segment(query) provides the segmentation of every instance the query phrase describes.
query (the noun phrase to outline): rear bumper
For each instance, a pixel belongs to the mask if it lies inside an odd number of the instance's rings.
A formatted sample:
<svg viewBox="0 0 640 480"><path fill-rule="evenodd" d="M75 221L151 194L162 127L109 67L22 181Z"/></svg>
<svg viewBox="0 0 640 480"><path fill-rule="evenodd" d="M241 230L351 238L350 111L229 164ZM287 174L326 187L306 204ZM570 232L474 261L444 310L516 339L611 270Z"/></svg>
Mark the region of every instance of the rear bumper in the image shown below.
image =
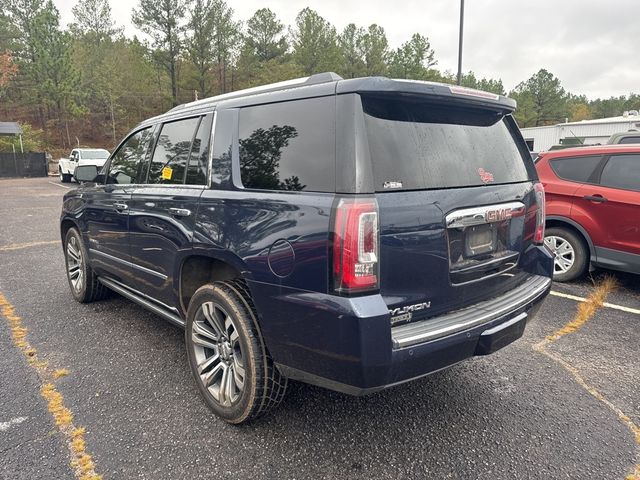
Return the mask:
<svg viewBox="0 0 640 480"><path fill-rule="evenodd" d="M397 327L391 328L388 308L380 295L350 298L314 293L287 290L262 284L252 284L251 288L260 314L262 332L274 361L286 377L353 395L364 395L421 377L453 365L472 356L489 354L509 344L521 336L527 323L536 313L551 287L549 276L531 274L524 282L504 295L452 313Z"/></svg>

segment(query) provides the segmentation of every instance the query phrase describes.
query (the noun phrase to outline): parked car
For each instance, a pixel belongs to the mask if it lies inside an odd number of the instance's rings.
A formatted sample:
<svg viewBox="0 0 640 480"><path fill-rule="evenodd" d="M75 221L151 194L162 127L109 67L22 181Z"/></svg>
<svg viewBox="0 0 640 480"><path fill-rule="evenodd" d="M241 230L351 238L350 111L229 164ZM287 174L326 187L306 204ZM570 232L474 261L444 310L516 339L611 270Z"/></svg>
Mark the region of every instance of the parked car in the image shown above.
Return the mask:
<svg viewBox="0 0 640 480"><path fill-rule="evenodd" d="M606 146L584 147L541 153L536 163L536 168L546 191L546 210L547 214L545 243L555 252L554 279L558 281L569 281L581 277L590 266L636 273L640 273L640 145L612 145Z"/></svg>
<svg viewBox="0 0 640 480"><path fill-rule="evenodd" d="M640 131L629 131L627 132L617 133L612 135L607 142L607 144L640 144Z"/></svg>
<svg viewBox="0 0 640 480"><path fill-rule="evenodd" d="M380 78L344 79L329 73L185 104L140 124L122 141L99 176L96 167L77 167L76 178L87 183L65 195L60 226L71 293L80 303L97 300L110 288L185 329L187 356L196 383L208 407L228 422L238 424L259 416L279 403L291 378L358 396L424 376L473 356L489 354L519 338L551 287L553 256L544 245L544 194L525 144L512 117L515 102L502 96L448 85Z"/></svg>
<svg viewBox="0 0 640 480"><path fill-rule="evenodd" d="M72 180L76 167L80 165L94 165L100 168L102 167L109 156L109 151L104 149L75 148L71 152L69 158L63 158L59 160L58 168L60 181L66 183L70 182Z"/></svg>

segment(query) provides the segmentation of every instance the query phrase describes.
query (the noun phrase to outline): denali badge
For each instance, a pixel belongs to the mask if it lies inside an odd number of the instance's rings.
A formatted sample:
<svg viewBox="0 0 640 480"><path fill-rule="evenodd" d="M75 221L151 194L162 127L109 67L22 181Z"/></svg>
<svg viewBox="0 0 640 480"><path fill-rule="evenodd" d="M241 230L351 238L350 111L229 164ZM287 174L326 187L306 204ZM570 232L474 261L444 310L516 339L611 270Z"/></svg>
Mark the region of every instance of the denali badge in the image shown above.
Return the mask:
<svg viewBox="0 0 640 480"><path fill-rule="evenodd" d="M487 210L485 213L485 222L489 223L507 220L511 219L513 215L512 208L499 208L501 209Z"/></svg>
<svg viewBox="0 0 640 480"><path fill-rule="evenodd" d="M383 185L384 190L385 189L393 189L402 188L404 184L400 181L385 181Z"/></svg>
<svg viewBox="0 0 640 480"><path fill-rule="evenodd" d="M391 317L391 325L396 324L402 322L406 322L411 320L414 312L430 308L431 303L430 301L412 305L390 309L389 310Z"/></svg>

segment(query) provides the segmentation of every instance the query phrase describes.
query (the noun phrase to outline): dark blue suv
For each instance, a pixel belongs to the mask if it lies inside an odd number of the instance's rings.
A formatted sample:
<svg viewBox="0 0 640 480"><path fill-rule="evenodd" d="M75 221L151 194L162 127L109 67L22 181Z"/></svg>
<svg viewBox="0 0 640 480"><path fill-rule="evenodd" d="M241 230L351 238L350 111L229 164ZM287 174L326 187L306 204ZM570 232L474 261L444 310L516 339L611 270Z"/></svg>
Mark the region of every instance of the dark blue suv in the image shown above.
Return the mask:
<svg viewBox="0 0 640 480"><path fill-rule="evenodd" d="M95 301L111 289L184 328L188 359L199 390L209 407L226 421L238 424L259 416L281 402L290 378L358 396L418 378L475 355L488 355L518 338L550 289L554 259L544 245L544 195L525 144L511 115L516 102L498 95L448 85L381 78L344 79L329 73L193 102L141 123L124 139L102 169L79 167L75 176L83 185L65 196L60 226L72 296L81 302Z"/></svg>

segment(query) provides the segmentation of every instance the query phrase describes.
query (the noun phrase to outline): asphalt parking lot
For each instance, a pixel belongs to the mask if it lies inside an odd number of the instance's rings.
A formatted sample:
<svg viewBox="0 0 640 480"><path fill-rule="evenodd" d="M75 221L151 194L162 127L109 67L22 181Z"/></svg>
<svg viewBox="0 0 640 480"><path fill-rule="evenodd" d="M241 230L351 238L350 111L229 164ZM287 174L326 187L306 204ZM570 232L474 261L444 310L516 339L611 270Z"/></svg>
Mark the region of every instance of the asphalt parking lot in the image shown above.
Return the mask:
<svg viewBox="0 0 640 480"><path fill-rule="evenodd" d="M104 479L162 479L205 478L228 479L379 479L419 478L484 479L542 478L615 479L635 478L640 473L640 276L613 274L620 286L606 298L606 303L581 328L541 347L543 340L574 319L579 302L572 297L588 297L602 278L601 272L576 284L557 285L521 340L489 357L476 358L416 382L363 398L355 398L296 383L275 413L246 427L230 427L208 412L188 372L182 331L119 296L89 305L75 304L68 290L58 232L58 219L64 187L56 178L0 180L0 293L14 309L40 362L48 361L49 369L68 369L68 374L52 381L73 417L73 426L85 428L86 453ZM0 312L0 479L52 479L83 478L71 464L68 436L57 425L41 393L43 377L11 335L10 324Z"/></svg>

